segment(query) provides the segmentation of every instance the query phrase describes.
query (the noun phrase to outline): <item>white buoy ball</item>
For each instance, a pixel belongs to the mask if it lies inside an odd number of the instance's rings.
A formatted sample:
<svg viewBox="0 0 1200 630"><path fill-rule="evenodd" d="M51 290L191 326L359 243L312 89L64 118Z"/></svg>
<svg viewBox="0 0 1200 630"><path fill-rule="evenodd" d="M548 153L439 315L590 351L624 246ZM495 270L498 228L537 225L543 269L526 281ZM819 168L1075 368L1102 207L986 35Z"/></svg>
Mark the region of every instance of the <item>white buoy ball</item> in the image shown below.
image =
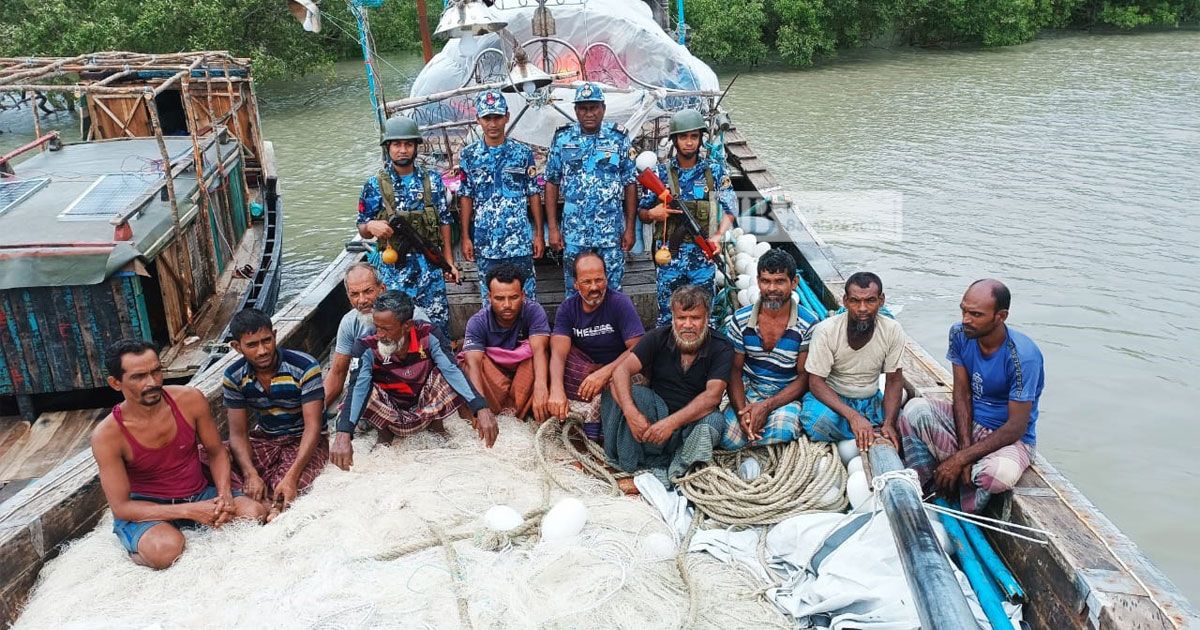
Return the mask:
<svg viewBox="0 0 1200 630"><path fill-rule="evenodd" d="M675 556L677 549L675 542L669 535L662 533L655 532L647 535L642 541L642 547L647 557L654 560L660 560L672 558Z"/></svg>
<svg viewBox="0 0 1200 630"><path fill-rule="evenodd" d="M749 293L750 303L757 303L761 294L760 295L760 290L757 285L754 285L749 288L748 293Z"/></svg>
<svg viewBox="0 0 1200 630"><path fill-rule="evenodd" d="M726 277L720 270L716 270L714 278L715 285L719 288L725 287L727 282Z"/></svg>
<svg viewBox="0 0 1200 630"><path fill-rule="evenodd" d="M747 275L740 275L736 280L735 284L739 290L749 290L751 282L751 278Z"/></svg>
<svg viewBox="0 0 1200 630"><path fill-rule="evenodd" d="M875 495L871 494L866 500L857 507L852 509L852 512L857 514L874 512L877 509L875 503Z"/></svg>
<svg viewBox="0 0 1200 630"><path fill-rule="evenodd" d="M655 167L657 165L658 161L657 155L651 151L644 151L638 155L635 161L636 170L640 172L646 169Z"/></svg>
<svg viewBox="0 0 1200 630"><path fill-rule="evenodd" d="M868 482L864 471L859 471L850 475L847 482L847 495L852 507L857 508L865 502L871 495Z"/></svg>
<svg viewBox="0 0 1200 630"><path fill-rule="evenodd" d="M759 476L762 470L761 465L755 457L749 457L743 461L739 467L738 474L741 479L748 482L753 480Z"/></svg>
<svg viewBox="0 0 1200 630"><path fill-rule="evenodd" d="M861 456L856 456L847 463L846 465L848 473L852 473L860 471L864 471L864 467L863 462Z"/></svg>
<svg viewBox="0 0 1200 630"><path fill-rule="evenodd" d="M770 242L758 242L754 247L753 255L756 258L760 257L772 248Z"/></svg>
<svg viewBox="0 0 1200 630"><path fill-rule="evenodd" d="M577 535L581 532L586 522L588 514L586 506L576 498L566 497L553 506L542 519L541 528L541 539L544 541L568 539Z"/></svg>
<svg viewBox="0 0 1200 630"><path fill-rule="evenodd" d="M738 301L740 305L745 306L751 304L749 300L749 292L747 289L743 289L738 292Z"/></svg>
<svg viewBox="0 0 1200 630"><path fill-rule="evenodd" d="M738 227L729 231L732 235L735 242L737 238L740 238L745 232L743 228Z"/></svg>
<svg viewBox="0 0 1200 630"><path fill-rule="evenodd" d="M507 532L521 525L524 519L521 514L511 507L504 505L496 505L487 510L484 516L484 521L488 528L494 531L501 532Z"/></svg>
<svg viewBox="0 0 1200 630"><path fill-rule="evenodd" d="M855 439L847 439L837 443L837 450L843 464L847 464L850 460L859 455L859 450Z"/></svg>
<svg viewBox="0 0 1200 630"><path fill-rule="evenodd" d="M752 234L743 234L737 238L736 246L738 251L747 255L752 255L757 241L756 237Z"/></svg>

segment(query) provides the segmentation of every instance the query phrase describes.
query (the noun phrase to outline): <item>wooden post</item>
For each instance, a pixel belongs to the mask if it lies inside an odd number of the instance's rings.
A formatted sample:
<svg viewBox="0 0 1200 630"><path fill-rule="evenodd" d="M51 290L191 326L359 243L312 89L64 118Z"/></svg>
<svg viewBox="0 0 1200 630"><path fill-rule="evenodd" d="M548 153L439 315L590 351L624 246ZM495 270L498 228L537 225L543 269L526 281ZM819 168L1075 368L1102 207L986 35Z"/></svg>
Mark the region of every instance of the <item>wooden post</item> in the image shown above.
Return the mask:
<svg viewBox="0 0 1200 630"><path fill-rule="evenodd" d="M417 15L422 44L422 49L424 61L428 63L431 59L433 55L431 38L429 29L426 4L425 0L416 0Z"/></svg>
<svg viewBox="0 0 1200 630"><path fill-rule="evenodd" d="M192 305L195 300L195 289L191 266L190 247L182 230L178 199L174 184L170 154L162 135L162 130L153 91L147 88L144 98L151 120L152 129L164 163L165 184L172 213L177 267L176 272L180 274L180 279L184 282L188 298L184 308L185 321L181 331L192 322ZM197 179L203 187L202 178L198 174Z"/></svg>
<svg viewBox="0 0 1200 630"><path fill-rule="evenodd" d="M214 252L220 247L220 243L214 243L211 232L212 218L211 202L204 172L203 152L196 128L197 120L190 93L191 82L190 75L182 78L180 94L192 144L193 158L199 189L198 201L200 210L199 217L203 224L200 231L204 235L201 240L207 251L203 252L216 289L216 282L220 275ZM220 153L218 148L217 170L220 170Z"/></svg>
<svg viewBox="0 0 1200 630"><path fill-rule="evenodd" d="M38 109L36 103L37 92L29 92L28 95L30 108L33 116L33 120L35 136L36 138L40 138L42 136L39 117L38 116ZM45 146L43 145L39 148L43 153L45 150Z"/></svg>

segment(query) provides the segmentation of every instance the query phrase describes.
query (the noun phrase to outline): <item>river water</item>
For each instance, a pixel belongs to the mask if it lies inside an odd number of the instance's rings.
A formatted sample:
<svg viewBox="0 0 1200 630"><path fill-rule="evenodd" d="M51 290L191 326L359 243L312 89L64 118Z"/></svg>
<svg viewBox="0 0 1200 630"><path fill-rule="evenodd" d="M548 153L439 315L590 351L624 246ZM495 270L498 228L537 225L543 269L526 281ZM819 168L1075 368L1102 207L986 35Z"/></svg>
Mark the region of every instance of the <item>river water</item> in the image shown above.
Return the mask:
<svg viewBox="0 0 1200 630"><path fill-rule="evenodd" d="M1200 279L1200 32L1186 32L1053 36L1014 48L970 51L874 50L854 53L812 71L758 70L741 74L726 100L737 124L835 251L844 272L869 269L883 276L889 301L910 333L939 358L962 291L974 279L991 275L1007 281L1014 295L1009 322L1039 342L1045 356L1047 379L1039 425L1039 448L1196 602L1200 602L1200 548L1191 541L1200 521L1199 474L1187 455L1200 443ZM295 295L337 252L353 231L357 191L377 163L376 136L359 64L344 63L327 75L259 87L263 124L276 149L286 202L285 296ZM415 56L388 57L385 86L394 99L422 65ZM0 136L0 147L13 144L20 133Z"/></svg>

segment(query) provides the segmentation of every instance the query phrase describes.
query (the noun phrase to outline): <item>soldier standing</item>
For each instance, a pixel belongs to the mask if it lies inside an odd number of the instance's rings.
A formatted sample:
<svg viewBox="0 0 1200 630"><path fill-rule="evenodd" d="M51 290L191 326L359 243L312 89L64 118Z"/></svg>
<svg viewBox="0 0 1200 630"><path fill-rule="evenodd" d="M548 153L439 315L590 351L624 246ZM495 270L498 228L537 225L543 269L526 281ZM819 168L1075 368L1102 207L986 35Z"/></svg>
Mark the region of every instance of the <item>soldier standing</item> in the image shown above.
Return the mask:
<svg viewBox="0 0 1200 630"><path fill-rule="evenodd" d="M621 126L603 122L605 108L603 92L599 84L588 82L577 87L574 98L574 110L578 122L558 128L552 143L546 167L546 213L551 248L562 250L566 298L574 294L574 258L587 249L595 251L603 258L609 288L620 290L624 273L625 253L634 245L637 198L636 176L630 142ZM561 232L556 214L560 190L564 201Z"/></svg>
<svg viewBox="0 0 1200 630"><path fill-rule="evenodd" d="M404 292L426 311L432 323L438 325L445 334L449 335L449 311L445 280L458 281L461 275L454 263L450 226L453 220L447 204L447 194L441 177L415 164L421 138L417 123L406 116L397 116L386 121L381 145L385 147L388 155L388 164L365 182L359 200L357 223L359 234L364 238L377 238L380 246L367 260L378 270L380 278L388 288ZM429 246L440 247L451 269L444 272L436 267L417 249L402 243L395 236L389 221L399 215ZM402 259L400 252L408 252Z"/></svg>
<svg viewBox="0 0 1200 630"><path fill-rule="evenodd" d="M700 112L688 109L677 112L671 118L669 131L675 154L656 166L657 175L668 187L672 195L688 209L708 238L716 243L724 232L732 227L736 214L736 199L723 163L708 158L700 159L699 151L707 126ZM644 191L639 202L639 218L645 223L652 224L655 251L667 246L671 254L670 261L657 267L656 278L657 299L660 311L657 324L661 326L671 322L670 294L679 287L687 285L700 285L714 296L715 266L692 240L677 210L666 208L652 191Z"/></svg>
<svg viewBox="0 0 1200 630"><path fill-rule="evenodd" d="M542 209L533 153L529 147L506 137L506 128L509 118L507 103L500 91L492 89L481 93L476 100L477 119L483 134L483 139L463 149L459 164L465 176L459 195L463 232L461 245L465 259L477 262L481 297L486 306L489 288L484 280L489 270L502 263L510 263L519 269L525 279L522 290L530 300L536 300L536 281L532 260L542 257L544 246L542 231Z"/></svg>

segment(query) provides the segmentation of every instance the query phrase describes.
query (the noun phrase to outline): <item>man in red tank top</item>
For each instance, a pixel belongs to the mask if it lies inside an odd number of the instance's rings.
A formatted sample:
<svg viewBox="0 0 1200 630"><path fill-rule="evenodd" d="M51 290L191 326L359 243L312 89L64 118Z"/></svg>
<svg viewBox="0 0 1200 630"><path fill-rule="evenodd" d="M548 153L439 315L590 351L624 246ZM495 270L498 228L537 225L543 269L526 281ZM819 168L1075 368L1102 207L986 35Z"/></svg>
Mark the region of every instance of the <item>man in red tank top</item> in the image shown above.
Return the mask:
<svg viewBox="0 0 1200 630"><path fill-rule="evenodd" d="M182 552L186 542L179 528L200 525L218 527L235 518L262 520L266 514L265 506L231 491L230 462L205 396L193 387L165 386L157 349L148 342L125 339L110 345L106 359L109 386L123 394L124 400L94 429L90 443L99 468L101 484L114 516L114 531L135 562L156 569L168 568ZM197 443L202 444L208 453L211 482L204 475Z"/></svg>

